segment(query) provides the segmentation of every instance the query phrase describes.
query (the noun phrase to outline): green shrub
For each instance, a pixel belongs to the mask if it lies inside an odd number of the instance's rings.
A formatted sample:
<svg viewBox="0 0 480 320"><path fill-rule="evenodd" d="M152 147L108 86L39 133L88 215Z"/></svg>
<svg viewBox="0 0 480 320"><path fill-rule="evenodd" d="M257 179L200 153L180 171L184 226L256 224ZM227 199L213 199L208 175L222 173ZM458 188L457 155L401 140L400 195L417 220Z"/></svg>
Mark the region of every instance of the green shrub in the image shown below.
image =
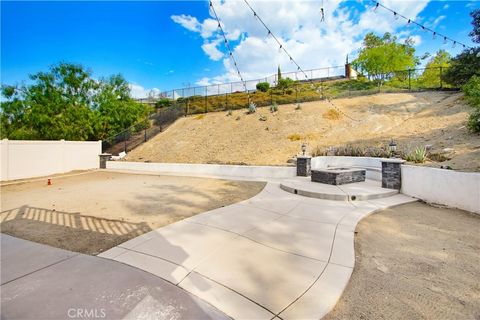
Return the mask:
<svg viewBox="0 0 480 320"><path fill-rule="evenodd" d="M476 108L470 115L467 123L467 127L473 132L480 133L480 108Z"/></svg>
<svg viewBox="0 0 480 320"><path fill-rule="evenodd" d="M294 85L294 80L293 80L289 78L283 78L279 80L277 85L277 89L283 90L285 93L285 90L289 88Z"/></svg>
<svg viewBox="0 0 480 320"><path fill-rule="evenodd" d="M462 88L462 90L465 94L465 96L468 102L474 107L480 107L480 76L473 76Z"/></svg>
<svg viewBox="0 0 480 320"><path fill-rule="evenodd" d="M261 82L256 85L256 89L262 92L267 92L269 90L270 86L271 85L267 82Z"/></svg>
<svg viewBox="0 0 480 320"><path fill-rule="evenodd" d="M155 107L158 108L168 107L172 105L172 100L167 98L162 98L155 103Z"/></svg>

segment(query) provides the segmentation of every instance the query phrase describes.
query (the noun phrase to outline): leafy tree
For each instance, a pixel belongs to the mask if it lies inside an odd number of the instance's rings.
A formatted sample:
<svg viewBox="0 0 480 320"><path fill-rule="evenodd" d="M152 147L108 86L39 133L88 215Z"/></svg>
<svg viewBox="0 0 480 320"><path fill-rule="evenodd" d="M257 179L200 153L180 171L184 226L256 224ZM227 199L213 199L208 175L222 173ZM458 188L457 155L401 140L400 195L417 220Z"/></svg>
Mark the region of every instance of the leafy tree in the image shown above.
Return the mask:
<svg viewBox="0 0 480 320"><path fill-rule="evenodd" d="M471 37L473 42L480 43L480 9L473 10L470 14L472 18L472 23L473 29L469 34Z"/></svg>
<svg viewBox="0 0 480 320"><path fill-rule="evenodd" d="M419 79L419 81L423 87L431 88L440 86L440 82L441 72L443 75L443 68L447 68L450 66L451 56L449 53L444 50L439 50L436 55L431 58L426 65L425 69Z"/></svg>
<svg viewBox="0 0 480 320"><path fill-rule="evenodd" d="M127 82L121 75L117 74L105 79L100 79L98 92L94 98L97 121L97 130L96 135L97 139L103 139L124 130L139 121L146 118L151 109L144 105L133 100L130 96L130 90Z"/></svg>
<svg viewBox="0 0 480 320"><path fill-rule="evenodd" d="M443 79L448 83L458 87L463 85L468 82L471 77L476 75L479 76L480 74L480 47L471 49L467 49L452 59L450 66L447 71L444 75Z"/></svg>
<svg viewBox="0 0 480 320"><path fill-rule="evenodd" d="M269 90L270 86L271 85L267 82L259 82L261 83L257 83L256 88L258 90L262 92L267 92Z"/></svg>
<svg viewBox="0 0 480 320"><path fill-rule="evenodd" d="M418 59L415 55L415 49L413 46L414 42L409 38L403 43L397 43L397 38L389 33L385 33L381 38L373 33L369 33L364 37L363 45L357 58L352 63L356 70L366 74L371 78L382 81L389 77L389 72L409 69L415 67L418 63Z"/></svg>
<svg viewBox="0 0 480 320"><path fill-rule="evenodd" d="M467 83L471 77L480 75L480 47L469 49L467 49L452 59L451 66L445 74L444 79L446 82L456 86L461 86ZM480 8L471 12L473 29L470 33L473 42L480 43Z"/></svg>
<svg viewBox="0 0 480 320"><path fill-rule="evenodd" d="M113 133L117 130L130 126L144 117L148 111L148 107L140 104L131 99L127 81L118 75L98 81L91 78L91 72L86 70L80 65L60 63L51 67L48 72L39 72L29 77L33 84L18 86L2 86L2 95L5 99L1 104L0 120L2 127L1 136L13 139L30 139L53 140L63 139L72 140L97 140Z"/></svg>

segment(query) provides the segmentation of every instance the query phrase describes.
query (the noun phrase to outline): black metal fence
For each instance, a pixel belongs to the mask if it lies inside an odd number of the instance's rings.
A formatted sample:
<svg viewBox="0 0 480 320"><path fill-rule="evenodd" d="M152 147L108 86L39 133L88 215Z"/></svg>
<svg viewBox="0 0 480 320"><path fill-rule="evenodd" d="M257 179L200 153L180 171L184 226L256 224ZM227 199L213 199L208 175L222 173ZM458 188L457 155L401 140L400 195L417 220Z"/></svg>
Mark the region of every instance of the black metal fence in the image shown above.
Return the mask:
<svg viewBox="0 0 480 320"><path fill-rule="evenodd" d="M103 151L116 154L122 151L127 152L159 133L180 117L195 114L248 108L249 100L259 107L275 104L296 104L304 102L321 100L327 98L331 99L390 92L409 92L431 90L443 90L454 89L443 81L443 75L446 71L446 67L422 68L404 70L375 74L358 75L348 65L339 67L331 67L306 71L309 79L306 80L303 73L295 72L281 74L283 79L289 78L293 80L289 85L280 87L278 83L277 75L259 79L247 81L248 95L244 90L243 85L239 82L230 83L191 88L176 89L164 92L157 96L140 102L149 103L157 107L157 111L146 119L127 129L103 141ZM261 82L269 82L270 88L265 91L257 90L256 85Z"/></svg>
<svg viewBox="0 0 480 320"><path fill-rule="evenodd" d="M147 141L165 129L179 118L185 115L184 108L176 106L172 106L167 108L161 109L151 115L144 120L126 129L125 130L102 141L102 151L113 154L118 154L123 151L127 152L133 149L139 145Z"/></svg>

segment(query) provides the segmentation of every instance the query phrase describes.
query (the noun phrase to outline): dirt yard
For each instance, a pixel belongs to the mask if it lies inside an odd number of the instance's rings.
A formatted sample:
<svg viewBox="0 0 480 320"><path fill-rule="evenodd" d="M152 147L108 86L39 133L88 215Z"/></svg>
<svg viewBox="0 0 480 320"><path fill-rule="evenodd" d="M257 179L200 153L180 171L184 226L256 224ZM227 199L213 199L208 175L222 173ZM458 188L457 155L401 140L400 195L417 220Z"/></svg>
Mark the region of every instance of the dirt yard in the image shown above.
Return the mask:
<svg viewBox="0 0 480 320"><path fill-rule="evenodd" d="M0 229L2 233L68 250L95 255L134 237L160 227L202 212L234 203L252 197L263 189L265 183L221 180L203 178L130 174L100 171L95 171L63 178L57 177L52 179L53 185L47 187L45 179L36 181L10 185L1 187L1 200Z"/></svg>
<svg viewBox="0 0 480 320"><path fill-rule="evenodd" d="M446 148L453 148L449 152L450 161L426 163L431 166L451 166L454 170L473 171L480 171L480 136L468 133L465 123L471 108L463 102L461 93L438 92L424 92L422 93L392 93L333 100L341 110L358 121L353 121L343 116L338 119L332 115L332 107L325 102L304 103L300 110L295 110L295 105L281 105L277 113L270 113L268 108L259 108L255 114L246 115L244 110L237 110L229 117L226 112L211 113L204 116L191 116L180 119L165 131L128 154L127 160L134 161L198 163L223 163L269 165L285 165L287 161L300 152L300 147L303 141L307 142L310 150L318 146L325 147L351 144L369 146L384 146L393 138L397 140L399 148L432 145L432 152L439 152ZM265 116L267 121L260 121L260 116Z"/></svg>
<svg viewBox="0 0 480 320"><path fill-rule="evenodd" d="M413 203L383 211L366 218L357 226L355 244L356 262L353 274L341 299L332 312L323 319L329 320L338 319L480 319L480 216L458 210L435 208L422 203Z"/></svg>

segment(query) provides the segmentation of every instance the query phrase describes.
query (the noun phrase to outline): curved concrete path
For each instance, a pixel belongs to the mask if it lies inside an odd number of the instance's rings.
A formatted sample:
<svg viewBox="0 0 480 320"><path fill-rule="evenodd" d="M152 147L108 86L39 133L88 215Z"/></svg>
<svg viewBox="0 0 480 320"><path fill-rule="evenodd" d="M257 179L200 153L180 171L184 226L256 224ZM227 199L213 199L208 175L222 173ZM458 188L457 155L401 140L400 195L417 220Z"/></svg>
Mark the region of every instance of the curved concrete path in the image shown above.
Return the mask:
<svg viewBox="0 0 480 320"><path fill-rule="evenodd" d="M354 232L356 224L364 217L377 210L416 200L400 194L385 198L353 202L313 199L289 193L280 189L279 183L269 182L263 191L251 199L239 203L200 214L145 234L104 252L100 256L122 262L154 274L180 287L213 305L234 319L320 319L332 309L340 297L351 275L355 263L354 248Z"/></svg>

